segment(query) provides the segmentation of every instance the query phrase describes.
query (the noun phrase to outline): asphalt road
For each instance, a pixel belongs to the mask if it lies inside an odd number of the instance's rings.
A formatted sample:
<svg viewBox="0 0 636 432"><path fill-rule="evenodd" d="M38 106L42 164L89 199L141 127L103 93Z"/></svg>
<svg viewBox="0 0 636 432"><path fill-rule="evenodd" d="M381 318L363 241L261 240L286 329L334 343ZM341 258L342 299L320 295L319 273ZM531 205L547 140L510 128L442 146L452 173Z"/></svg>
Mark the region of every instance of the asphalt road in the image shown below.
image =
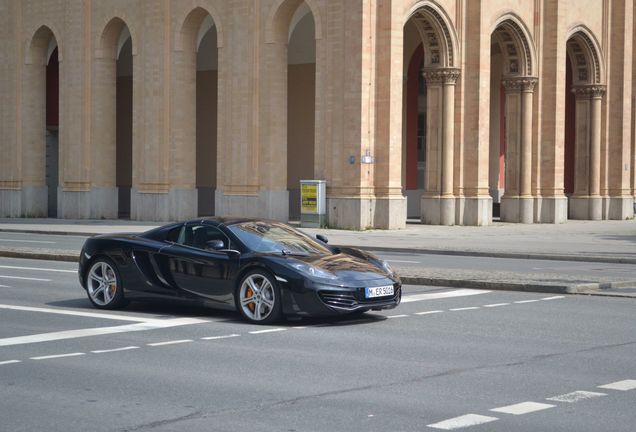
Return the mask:
<svg viewBox="0 0 636 432"><path fill-rule="evenodd" d="M636 423L636 304L633 299L464 290L405 286L405 302L395 310L364 315L363 319L301 320L264 327L241 322L237 314L173 304L132 305L123 311L98 311L89 306L71 263L0 259L0 429L10 431L405 431L446 430L487 431L633 431Z"/></svg>

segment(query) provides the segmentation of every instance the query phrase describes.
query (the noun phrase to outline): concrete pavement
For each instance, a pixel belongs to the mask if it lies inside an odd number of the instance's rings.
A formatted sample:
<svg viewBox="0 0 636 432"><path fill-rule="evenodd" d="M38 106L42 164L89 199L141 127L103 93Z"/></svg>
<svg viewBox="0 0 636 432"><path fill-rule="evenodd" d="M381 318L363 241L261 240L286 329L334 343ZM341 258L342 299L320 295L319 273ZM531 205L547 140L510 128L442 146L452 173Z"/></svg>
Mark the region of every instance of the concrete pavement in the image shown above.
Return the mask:
<svg viewBox="0 0 636 432"><path fill-rule="evenodd" d="M505 258L554 260L612 264L634 265L634 278L581 277L561 274L523 274L512 271L497 272L472 270L449 272L423 266L419 268L394 266L406 283L432 285L563 293L576 293L636 296L636 220L621 221L570 221L562 225L540 224L530 225L499 223L484 227L409 225L403 230L379 231L381 230L351 231L327 229L304 229L311 234L322 234L328 237L330 244L356 247L376 251L405 252L419 254L454 255ZM111 220L0 219L0 232L11 232L76 235L85 236L117 232L140 232L161 225L160 223ZM0 256L49 259L76 261L79 253L29 246L0 246Z"/></svg>

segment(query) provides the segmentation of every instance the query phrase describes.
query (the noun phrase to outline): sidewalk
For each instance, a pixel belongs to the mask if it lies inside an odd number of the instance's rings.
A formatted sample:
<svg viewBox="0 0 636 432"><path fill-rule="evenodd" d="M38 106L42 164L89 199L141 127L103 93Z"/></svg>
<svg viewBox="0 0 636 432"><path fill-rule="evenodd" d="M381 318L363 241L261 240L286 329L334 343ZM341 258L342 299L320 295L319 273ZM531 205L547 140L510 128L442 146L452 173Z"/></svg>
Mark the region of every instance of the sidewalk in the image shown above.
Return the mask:
<svg viewBox="0 0 636 432"><path fill-rule="evenodd" d="M410 224L403 230L383 230L353 231L326 229L303 229L309 233L326 235L332 245L360 247L366 250L507 258L561 260L596 263L636 265L636 220L623 221L569 221L561 225L543 224L522 225L498 222L486 227L442 226ZM636 290L632 293L629 288L636 288L636 266L634 277L629 280L615 280L606 277L582 278L576 275L552 274L537 274L530 275L513 272L453 271L451 275L433 268L419 267L415 269L394 267L402 276L405 283L496 289L507 289L567 293L608 293L608 289L617 295L636 296ZM162 223L126 221L35 219L0 219L0 232L27 232L49 234L91 235L118 232L141 232L160 225ZM73 253L45 249L0 247L0 256L6 256L69 260L76 260L79 252Z"/></svg>

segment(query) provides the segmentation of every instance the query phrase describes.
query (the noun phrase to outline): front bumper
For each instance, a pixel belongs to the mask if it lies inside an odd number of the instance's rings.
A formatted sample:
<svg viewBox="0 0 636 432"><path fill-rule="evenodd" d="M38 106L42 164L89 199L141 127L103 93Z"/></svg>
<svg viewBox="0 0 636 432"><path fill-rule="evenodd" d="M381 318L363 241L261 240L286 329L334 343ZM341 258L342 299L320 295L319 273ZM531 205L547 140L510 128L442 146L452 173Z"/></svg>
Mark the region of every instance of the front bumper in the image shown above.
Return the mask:
<svg viewBox="0 0 636 432"><path fill-rule="evenodd" d="M393 296L373 298L369 299L365 298L365 287L361 287L345 289L318 289L317 294L321 302L328 308L336 312L347 313L357 311L391 309L396 307L400 304L401 298L401 284L394 282L394 292Z"/></svg>

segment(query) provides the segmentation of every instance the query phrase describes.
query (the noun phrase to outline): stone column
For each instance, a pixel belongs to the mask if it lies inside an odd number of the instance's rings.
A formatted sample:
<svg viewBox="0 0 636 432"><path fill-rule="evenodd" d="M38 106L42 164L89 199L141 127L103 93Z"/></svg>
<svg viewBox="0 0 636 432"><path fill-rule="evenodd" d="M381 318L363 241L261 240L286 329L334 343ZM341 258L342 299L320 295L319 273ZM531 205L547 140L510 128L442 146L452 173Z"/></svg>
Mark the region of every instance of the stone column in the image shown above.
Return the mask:
<svg viewBox="0 0 636 432"><path fill-rule="evenodd" d="M575 123L576 134L575 143L575 182L574 193L570 200L570 218L584 220L601 220L603 215L602 208L602 199L600 193L601 141L601 108L602 98L605 92L605 86L599 85L575 86L572 91L576 94Z"/></svg>
<svg viewBox="0 0 636 432"><path fill-rule="evenodd" d="M532 150L532 118L533 94L537 79L532 77L521 77L503 80L503 84L506 90L506 188L502 202L501 216L503 221L526 223L534 223L534 199L531 188Z"/></svg>
<svg viewBox="0 0 636 432"><path fill-rule="evenodd" d="M429 159L427 163L427 171L436 178L429 177L425 193L422 198L422 223L448 225L455 225L454 164L454 120L455 84L460 75L460 70L453 68L437 68L425 70L423 74L427 84L427 107L430 114L427 119L427 143ZM434 110L441 111L441 117L435 114Z"/></svg>

